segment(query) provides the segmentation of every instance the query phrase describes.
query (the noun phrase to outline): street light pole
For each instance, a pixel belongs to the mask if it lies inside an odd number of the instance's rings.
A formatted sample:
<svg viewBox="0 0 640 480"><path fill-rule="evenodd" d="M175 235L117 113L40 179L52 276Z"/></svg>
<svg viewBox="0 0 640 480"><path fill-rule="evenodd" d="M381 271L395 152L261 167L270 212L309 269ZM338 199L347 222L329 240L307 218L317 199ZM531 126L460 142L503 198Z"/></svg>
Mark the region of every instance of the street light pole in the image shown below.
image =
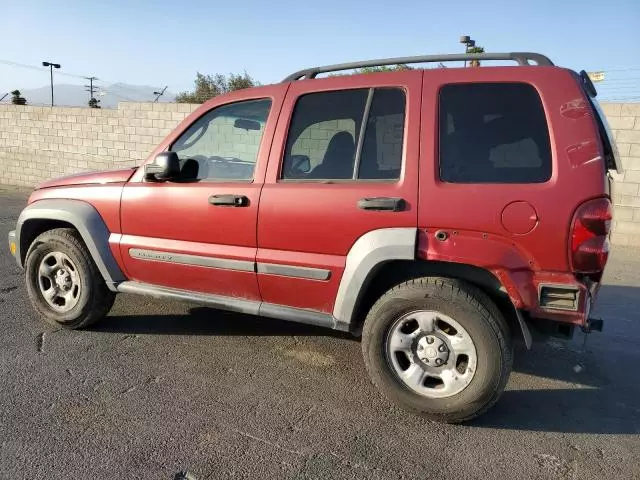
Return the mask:
<svg viewBox="0 0 640 480"><path fill-rule="evenodd" d="M61 68L61 65L59 64L43 61L42 64L45 67L50 67L50 73L51 95L51 105L53 108L54 104L54 100L53 83L53 68L57 69Z"/></svg>
<svg viewBox="0 0 640 480"><path fill-rule="evenodd" d="M466 35L465 36L461 36L459 41L461 44L465 44L465 53L469 53L469 48L475 46L475 40L471 39L470 36ZM464 65L466 68L467 64L467 60L464 61Z"/></svg>
<svg viewBox="0 0 640 480"><path fill-rule="evenodd" d="M153 92L156 97L154 101L154 103L157 103L160 97L161 96L163 95L167 88L167 86L166 86L160 91L155 91Z"/></svg>

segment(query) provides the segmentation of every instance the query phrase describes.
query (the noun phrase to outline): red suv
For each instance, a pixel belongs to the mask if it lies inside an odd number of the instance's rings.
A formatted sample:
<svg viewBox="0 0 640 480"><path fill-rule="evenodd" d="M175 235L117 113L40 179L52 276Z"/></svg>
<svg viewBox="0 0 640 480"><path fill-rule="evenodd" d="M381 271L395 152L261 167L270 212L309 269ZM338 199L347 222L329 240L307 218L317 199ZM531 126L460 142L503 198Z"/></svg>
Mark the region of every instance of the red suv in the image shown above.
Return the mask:
<svg viewBox="0 0 640 480"><path fill-rule="evenodd" d="M601 328L601 322L588 318L608 256L608 236L612 214L608 170L618 168L614 142L595 99L596 93L586 74L555 67L547 57L529 52L397 58L313 68L292 74L281 83L238 91L211 99L183 121L139 168L79 175L46 182L33 192L9 239L12 252L25 269L28 292L36 310L48 321L65 328L82 328L107 315L117 291L190 301L219 308L361 333L364 362L373 381L388 398L408 409L440 421L461 422L481 414L499 398L511 371L513 338L522 337L530 348L532 330L570 333L576 325L586 330ZM409 69L395 72L315 78L318 74L375 65L466 60L513 60L519 65L472 68Z"/></svg>

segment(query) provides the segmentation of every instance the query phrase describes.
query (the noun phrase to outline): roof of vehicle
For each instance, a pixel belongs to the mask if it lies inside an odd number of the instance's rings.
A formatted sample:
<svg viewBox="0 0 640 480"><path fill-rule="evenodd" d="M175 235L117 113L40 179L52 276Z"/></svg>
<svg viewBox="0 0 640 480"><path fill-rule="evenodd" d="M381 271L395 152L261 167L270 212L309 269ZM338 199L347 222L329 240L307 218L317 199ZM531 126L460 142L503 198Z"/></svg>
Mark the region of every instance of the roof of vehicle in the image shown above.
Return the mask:
<svg viewBox="0 0 640 480"><path fill-rule="evenodd" d="M370 67L390 65L460 61L483 60L499 60L514 61L519 65L530 65L533 61L535 65L544 66L554 66L553 62L547 57L539 53L525 52L508 52L506 53L469 53L414 56L379 59L352 62L307 68L293 73L286 77L282 82L288 82L303 79L310 79L315 78L318 74L366 67Z"/></svg>

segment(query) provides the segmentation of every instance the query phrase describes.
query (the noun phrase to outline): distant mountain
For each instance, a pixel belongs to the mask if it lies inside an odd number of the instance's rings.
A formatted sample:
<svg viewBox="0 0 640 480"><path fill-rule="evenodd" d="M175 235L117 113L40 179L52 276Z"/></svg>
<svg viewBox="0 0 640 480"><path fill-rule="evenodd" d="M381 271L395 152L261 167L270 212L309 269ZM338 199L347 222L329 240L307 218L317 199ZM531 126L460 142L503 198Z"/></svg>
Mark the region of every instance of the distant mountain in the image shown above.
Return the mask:
<svg viewBox="0 0 640 480"><path fill-rule="evenodd" d="M116 83L111 85L98 87L94 97L100 101L101 108L117 108L118 102L123 101L148 102L155 99L154 91L161 91L162 87L157 87L123 84L125 83ZM77 106L88 107L89 95L82 85L62 84L54 84L54 101L56 106ZM51 97L51 90L49 85L34 89L20 90L22 97L26 98L28 105L50 105ZM158 102L175 102L175 94L167 90L160 98ZM2 103L11 103L11 94L2 101Z"/></svg>

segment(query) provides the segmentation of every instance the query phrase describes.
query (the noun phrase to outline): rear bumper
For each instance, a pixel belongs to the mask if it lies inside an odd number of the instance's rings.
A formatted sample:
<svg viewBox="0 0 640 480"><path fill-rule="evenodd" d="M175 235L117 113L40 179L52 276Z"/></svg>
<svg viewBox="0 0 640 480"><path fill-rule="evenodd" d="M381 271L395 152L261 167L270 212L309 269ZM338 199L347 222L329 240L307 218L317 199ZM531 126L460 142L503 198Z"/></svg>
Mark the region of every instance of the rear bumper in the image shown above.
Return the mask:
<svg viewBox="0 0 640 480"><path fill-rule="evenodd" d="M573 275L567 275L567 282L553 282L555 286L567 288L571 289L575 289L576 295L575 307L568 308L548 307L543 305L542 295L543 287L549 284L544 283L540 283L536 285L537 295L534 303L528 308L524 308L529 311L529 316L535 321L536 318L572 324L577 326L586 327L589 323L589 318L598 293L599 284L595 283L587 285L576 280Z"/></svg>
<svg viewBox="0 0 640 480"><path fill-rule="evenodd" d="M599 284L595 283L587 284L580 281L571 273L563 273L540 271L493 270L496 276L505 288L515 307L525 312L531 320L542 319L585 327L588 323L588 319L597 296ZM575 292L575 301L565 306L549 306L547 302L542 302L544 287L557 287L570 290Z"/></svg>

